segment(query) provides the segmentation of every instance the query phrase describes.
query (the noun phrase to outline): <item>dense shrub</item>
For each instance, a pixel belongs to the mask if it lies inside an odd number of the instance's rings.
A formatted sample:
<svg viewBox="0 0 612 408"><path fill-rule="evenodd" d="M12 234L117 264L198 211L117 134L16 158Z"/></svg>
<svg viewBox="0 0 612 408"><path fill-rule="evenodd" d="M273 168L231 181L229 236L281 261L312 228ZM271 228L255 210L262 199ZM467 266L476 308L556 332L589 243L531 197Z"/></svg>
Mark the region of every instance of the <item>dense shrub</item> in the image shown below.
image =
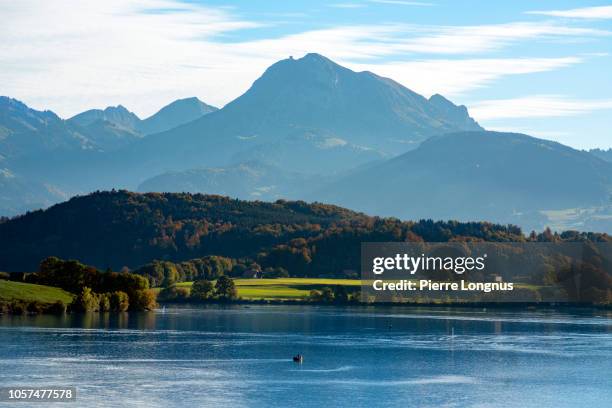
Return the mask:
<svg viewBox="0 0 612 408"><path fill-rule="evenodd" d="M157 297L159 301L166 302L182 302L186 301L189 297L189 292L186 288L178 287L172 284L172 286L164 288L160 291Z"/></svg>
<svg viewBox="0 0 612 408"><path fill-rule="evenodd" d="M120 291L115 291L110 294L110 300L111 310L115 312L126 312L129 308L129 299L128 295L124 292Z"/></svg>
<svg viewBox="0 0 612 408"><path fill-rule="evenodd" d="M211 281L205 280L199 280L194 282L191 289L191 293L190 298L197 301L203 301L210 300L214 296L215 290L214 286Z"/></svg>
<svg viewBox="0 0 612 408"><path fill-rule="evenodd" d="M145 290L137 290L134 294L133 299L130 300L130 310L137 311L146 311L153 310L156 306L157 308L156 297L152 290L147 289Z"/></svg>
<svg viewBox="0 0 612 408"><path fill-rule="evenodd" d="M99 296L95 293L88 287L84 287L74 300L71 309L75 311L88 312L93 312L99 310Z"/></svg>
<svg viewBox="0 0 612 408"><path fill-rule="evenodd" d="M285 268L281 267L277 267L275 268L267 267L263 272L263 277L266 278L287 278L290 276L288 272Z"/></svg>
<svg viewBox="0 0 612 408"><path fill-rule="evenodd" d="M86 265L74 260L63 260L56 257L48 257L41 262L39 270L36 274L28 274L26 279L33 283L59 287L73 293L80 293L84 287L88 287L97 293L110 292L117 290L122 290L127 292L144 289L148 289L148 281L143 277L135 274L127 273L119 273L110 271L102 272L91 266Z"/></svg>
<svg viewBox="0 0 612 408"><path fill-rule="evenodd" d="M107 312L111 311L110 297L110 293L103 293L99 295L99 311L102 312Z"/></svg>
<svg viewBox="0 0 612 408"><path fill-rule="evenodd" d="M216 282L215 287L215 293L216 297L220 300L225 301L233 300L237 298L237 290L234 281L230 278L225 276L221 276Z"/></svg>
<svg viewBox="0 0 612 408"><path fill-rule="evenodd" d="M158 286L167 287L179 282L192 281L201 279L214 280L220 276L230 274L235 265L234 261L229 258L218 256L207 256L202 258L198 258L176 263L168 261L160 261L156 260L135 269L133 273L143 276L149 281L150 288Z"/></svg>

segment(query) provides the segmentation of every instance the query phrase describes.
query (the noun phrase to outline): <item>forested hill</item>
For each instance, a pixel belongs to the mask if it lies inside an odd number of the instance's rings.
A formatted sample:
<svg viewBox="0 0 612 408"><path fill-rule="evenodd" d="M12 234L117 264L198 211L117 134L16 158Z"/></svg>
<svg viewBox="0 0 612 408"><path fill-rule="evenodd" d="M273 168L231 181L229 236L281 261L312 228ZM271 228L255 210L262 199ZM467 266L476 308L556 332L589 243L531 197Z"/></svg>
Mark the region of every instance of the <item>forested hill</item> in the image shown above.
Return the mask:
<svg viewBox="0 0 612 408"><path fill-rule="evenodd" d="M48 256L75 259L102 268L136 267L156 259L178 261L213 255L256 260L264 266L282 263L300 274L337 274L346 269L358 266L360 243L370 241L426 241L439 242L453 240L516 241L533 240L611 240L608 235L568 233L554 235L549 232L525 237L518 227L484 223L436 222L429 220L406 222L391 218L371 217L332 205L294 201L263 202L238 200L225 197L198 194L156 193L141 194L124 191L95 193L75 198L45 210L37 211L0 223L0 271L35 271L42 259Z"/></svg>

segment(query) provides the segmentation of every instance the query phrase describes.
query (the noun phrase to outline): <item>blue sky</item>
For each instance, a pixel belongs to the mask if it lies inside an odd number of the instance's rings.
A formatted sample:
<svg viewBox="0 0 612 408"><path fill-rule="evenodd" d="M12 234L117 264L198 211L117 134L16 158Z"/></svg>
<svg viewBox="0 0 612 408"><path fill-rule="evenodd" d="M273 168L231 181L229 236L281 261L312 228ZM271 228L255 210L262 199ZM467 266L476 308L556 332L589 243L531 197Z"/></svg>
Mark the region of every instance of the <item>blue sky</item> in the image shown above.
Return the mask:
<svg viewBox="0 0 612 408"><path fill-rule="evenodd" d="M219 107L241 94L271 63L289 56L299 57L308 52L318 52L354 70L369 70L395 80L427 97L436 92L467 106L474 117L488 129L513 130L560 142L579 148L612 147L612 54L612 3L579 1L514 1L510 2L417 0L315 1L244 1L114 0L91 2L22 0L18 1L0 0L3 27L0 31L0 94L15 97L38 109L51 109L66 118L88 108L122 104L144 117L176 98L194 96Z"/></svg>

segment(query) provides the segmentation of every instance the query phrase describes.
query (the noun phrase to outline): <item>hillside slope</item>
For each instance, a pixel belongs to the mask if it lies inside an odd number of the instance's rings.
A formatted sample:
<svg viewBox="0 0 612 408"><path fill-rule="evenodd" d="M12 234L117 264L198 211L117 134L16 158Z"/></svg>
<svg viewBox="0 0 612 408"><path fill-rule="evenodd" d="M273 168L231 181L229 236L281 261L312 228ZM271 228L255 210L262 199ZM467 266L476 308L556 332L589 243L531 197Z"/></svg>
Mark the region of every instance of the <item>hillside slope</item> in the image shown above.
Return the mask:
<svg viewBox="0 0 612 408"><path fill-rule="evenodd" d="M312 174L341 171L384 157L390 157L412 149L429 136L446 132L464 130L481 130L480 126L469 116L465 107L457 106L439 96L428 99L389 79L367 72L354 72L318 54L308 54L302 58L282 60L269 67L244 94L217 111L171 130L150 136L118 153L114 160L129 164L130 183L139 183L152 176L169 171L179 171L205 167L222 167L250 160L259 160L286 170Z"/></svg>
<svg viewBox="0 0 612 408"><path fill-rule="evenodd" d="M44 257L51 256L74 259L103 268L111 267L117 270L124 266L136 267L156 259L178 261L213 255L255 259L281 256L288 263L300 262L320 274L340 272L359 261L360 242L408 240L446 241L460 237L493 241L518 241L526 239L517 227L480 223L436 222L431 221L403 222L397 219L383 219L371 217L336 206L298 201L278 201L274 203L236 200L225 197L194 194L139 194L122 191L96 193L75 198L42 211L36 211L0 224L0 270L13 271L33 271Z"/></svg>
<svg viewBox="0 0 612 408"><path fill-rule="evenodd" d="M540 211L584 207L601 206L609 201L612 190L612 164L599 159L586 152L578 151L560 144L519 134L491 132L467 132L432 137L415 150L347 177L320 190L311 197L373 214L413 219L423 218L473 220L486 220L542 228Z"/></svg>

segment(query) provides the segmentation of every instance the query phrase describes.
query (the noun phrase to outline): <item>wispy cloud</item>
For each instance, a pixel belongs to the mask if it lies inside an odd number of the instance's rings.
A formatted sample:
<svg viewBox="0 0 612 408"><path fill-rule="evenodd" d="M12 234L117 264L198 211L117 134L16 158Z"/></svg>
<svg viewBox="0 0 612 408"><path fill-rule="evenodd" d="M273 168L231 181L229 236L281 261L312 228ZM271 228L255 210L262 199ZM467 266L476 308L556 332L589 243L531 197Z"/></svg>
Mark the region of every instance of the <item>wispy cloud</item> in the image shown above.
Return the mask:
<svg viewBox="0 0 612 408"><path fill-rule="evenodd" d="M471 90L484 87L496 80L509 75L519 75L556 70L583 62L580 57L562 57L560 58L515 58L449 59L436 59L405 62L392 62L384 64L372 65L365 64L353 65L353 68L373 71L381 75L392 78L415 91L427 96L436 93L441 93L447 96L459 96Z"/></svg>
<svg viewBox="0 0 612 408"><path fill-rule="evenodd" d="M612 6L598 6L594 7L589 7L561 10L528 11L527 14L541 15L566 18L587 19L612 19Z"/></svg>
<svg viewBox="0 0 612 408"><path fill-rule="evenodd" d="M423 2L414 1L394 0L371 0L369 1L373 3L384 4L392 5L411 6L431 6L435 5L433 3Z"/></svg>
<svg viewBox="0 0 612 408"><path fill-rule="evenodd" d="M223 35L238 30L260 27L259 23L238 18L227 8L214 8L171 0L106 0L102 2L44 1L25 0L17 2L0 1L3 28L0 32L0 93L22 98L40 108L52 108L67 117L86 107L102 107L108 104L122 103L142 114L152 113L168 101L181 96L200 95L216 104L228 101L221 88L231 85L232 65L245 62L228 56L219 40ZM228 82L223 85L215 85L215 76L224 71Z"/></svg>
<svg viewBox="0 0 612 408"><path fill-rule="evenodd" d="M395 45L395 52L414 52L440 54L458 54L479 53L496 50L524 40L536 39L569 38L599 36L609 36L611 32L604 30L566 26L553 23L516 22L514 23L468 26L411 27L416 34L420 34L403 41L398 41Z"/></svg>
<svg viewBox="0 0 612 408"><path fill-rule="evenodd" d="M561 95L530 95L517 98L489 100L482 101L469 105L470 113L478 120L489 120L512 119L531 118L554 117L564 117L585 114L597 110L607 110L612 109L612 99L601 99L597 100L587 99L576 99Z"/></svg>
<svg viewBox="0 0 612 408"><path fill-rule="evenodd" d="M329 4L328 7L335 8L342 8L351 9L358 8L362 8L366 7L366 5L362 3L332 3L334 4Z"/></svg>
<svg viewBox="0 0 612 408"><path fill-rule="evenodd" d="M308 52L319 52L355 70L365 69L390 77L419 92L455 95L486 85L504 76L554 70L582 62L582 57L535 58L488 58L482 54L525 41L554 39L558 40L610 35L607 31L569 26L548 22L529 22L464 26L433 26L394 24L351 25L309 30L259 39L229 40L228 35L244 29L256 29L264 24L243 18L233 9L206 6L174 0L110 0L92 3L88 2L21 0L17 2L0 2L0 13L3 17L3 27L0 31L0 93L20 98L38 108L50 108L67 117L85 108L122 103L142 115L149 115L171 99L196 95L210 103L221 106L244 92L271 63L291 55L298 57Z"/></svg>
<svg viewBox="0 0 612 408"><path fill-rule="evenodd" d="M414 59L416 54L453 55L477 54L498 50L519 42L529 40L567 39L572 40L582 37L608 36L612 33L604 30L571 27L550 23L526 23L522 22L492 25L468 26L429 26L390 24L382 25L342 26L331 28L306 31L279 37L236 43L232 44L233 50L246 54L269 55L287 55L287 53L299 54L315 51L345 62L361 60L377 60L399 56Z"/></svg>

